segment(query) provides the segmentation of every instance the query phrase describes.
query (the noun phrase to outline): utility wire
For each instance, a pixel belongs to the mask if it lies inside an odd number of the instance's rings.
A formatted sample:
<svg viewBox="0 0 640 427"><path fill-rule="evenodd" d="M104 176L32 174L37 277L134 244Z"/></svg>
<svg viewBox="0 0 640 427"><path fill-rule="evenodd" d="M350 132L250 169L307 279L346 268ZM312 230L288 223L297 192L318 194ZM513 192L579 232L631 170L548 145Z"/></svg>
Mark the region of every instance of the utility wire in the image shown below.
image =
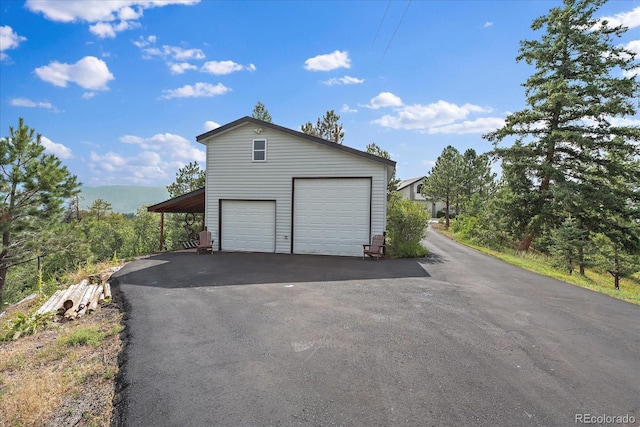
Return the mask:
<svg viewBox="0 0 640 427"><path fill-rule="evenodd" d="M412 0L409 0L409 1L401 18L397 25L391 38L380 60L380 64L381 64L385 56L401 25L403 21L412 2Z"/></svg>
<svg viewBox="0 0 640 427"><path fill-rule="evenodd" d="M386 17L391 4L392 0L388 0L387 6L385 10L384 14L378 28L372 43L372 47L374 45L376 41L378 36Z"/></svg>

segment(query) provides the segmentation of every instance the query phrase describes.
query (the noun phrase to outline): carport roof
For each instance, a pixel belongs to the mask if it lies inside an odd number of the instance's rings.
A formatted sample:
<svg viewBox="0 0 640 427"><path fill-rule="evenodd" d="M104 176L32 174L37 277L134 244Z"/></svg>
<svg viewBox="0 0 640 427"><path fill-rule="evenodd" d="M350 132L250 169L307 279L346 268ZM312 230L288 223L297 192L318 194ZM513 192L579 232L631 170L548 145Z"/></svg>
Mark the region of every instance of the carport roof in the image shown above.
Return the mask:
<svg viewBox="0 0 640 427"><path fill-rule="evenodd" d="M147 209L149 212L168 213L205 213L205 189L204 187L182 195L148 207Z"/></svg>

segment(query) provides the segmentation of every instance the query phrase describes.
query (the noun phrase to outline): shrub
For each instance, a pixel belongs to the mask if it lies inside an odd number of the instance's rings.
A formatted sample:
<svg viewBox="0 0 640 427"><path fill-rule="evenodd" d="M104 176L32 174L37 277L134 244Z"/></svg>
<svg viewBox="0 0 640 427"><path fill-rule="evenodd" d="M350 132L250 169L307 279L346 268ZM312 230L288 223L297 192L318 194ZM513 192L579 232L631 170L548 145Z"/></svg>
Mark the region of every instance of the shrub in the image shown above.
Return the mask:
<svg viewBox="0 0 640 427"><path fill-rule="evenodd" d="M398 196L391 199L389 203L387 229L388 227L389 250L389 254L396 257L420 257L425 255L428 251L422 246L421 241L425 236L427 224L430 216L427 210L422 204L406 199L402 199Z"/></svg>

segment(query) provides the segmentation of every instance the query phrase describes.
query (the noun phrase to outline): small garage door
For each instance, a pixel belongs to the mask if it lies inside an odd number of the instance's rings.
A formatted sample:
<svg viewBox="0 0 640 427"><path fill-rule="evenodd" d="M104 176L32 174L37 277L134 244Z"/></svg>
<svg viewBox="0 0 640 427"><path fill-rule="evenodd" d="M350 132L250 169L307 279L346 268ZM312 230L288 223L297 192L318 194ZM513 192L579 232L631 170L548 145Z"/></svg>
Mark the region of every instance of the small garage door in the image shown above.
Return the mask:
<svg viewBox="0 0 640 427"><path fill-rule="evenodd" d="M357 256L362 255L362 244L369 242L370 225L371 178L340 178L338 179L296 179L294 183L294 233L293 252L301 254L315 254Z"/></svg>
<svg viewBox="0 0 640 427"><path fill-rule="evenodd" d="M265 252L275 252L275 201L248 201L222 200L221 205L221 249L232 251Z"/></svg>

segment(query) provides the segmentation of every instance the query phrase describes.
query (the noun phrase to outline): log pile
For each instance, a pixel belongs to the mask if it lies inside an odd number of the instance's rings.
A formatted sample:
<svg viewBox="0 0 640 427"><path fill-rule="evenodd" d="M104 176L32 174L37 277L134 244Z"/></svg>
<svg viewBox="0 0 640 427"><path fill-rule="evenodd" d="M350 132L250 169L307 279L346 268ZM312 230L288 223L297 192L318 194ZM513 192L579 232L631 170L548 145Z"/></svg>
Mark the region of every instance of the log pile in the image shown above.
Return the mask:
<svg viewBox="0 0 640 427"><path fill-rule="evenodd" d="M75 320L86 314L90 314L96 311L100 303L110 299L112 295L109 282L102 283L102 275L96 275L91 278L96 279L98 283L91 283L86 279L77 284L72 285L65 290L58 290L38 309L37 314L54 313L62 317L66 320Z"/></svg>

